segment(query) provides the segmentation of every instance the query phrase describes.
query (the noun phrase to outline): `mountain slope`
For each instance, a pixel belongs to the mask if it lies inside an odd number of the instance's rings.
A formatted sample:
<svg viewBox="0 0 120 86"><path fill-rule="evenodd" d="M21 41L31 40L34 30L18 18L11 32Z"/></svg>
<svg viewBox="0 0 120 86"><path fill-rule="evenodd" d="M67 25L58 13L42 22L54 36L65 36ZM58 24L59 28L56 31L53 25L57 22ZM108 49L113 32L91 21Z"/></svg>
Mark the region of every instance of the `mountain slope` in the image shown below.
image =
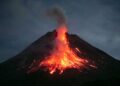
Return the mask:
<svg viewBox="0 0 120 86"><path fill-rule="evenodd" d="M50 55L50 52L53 48L53 43L52 43L56 36L56 31L52 31L54 32L49 32L33 43L29 46L22 52L14 57L0 64L0 81L2 86L22 86L38 86L43 85L41 86L47 85L52 86L50 85L57 86L89 86L87 85L92 86L96 85L101 86L101 85L106 86L112 86L116 84L119 84L120 76L120 61L116 60L115 59L104 52L94 47L83 40L76 35L68 34L67 32L67 38L70 43L70 45L69 46L74 49L76 47L83 53L75 52L80 58L82 56L95 64L96 68L93 68L87 65L87 67L81 71L79 72L73 69L67 70L61 75L58 75L56 72L54 75L50 75L49 73L44 71L41 69L32 73L27 73L30 65L40 59L45 59L43 58Z"/></svg>

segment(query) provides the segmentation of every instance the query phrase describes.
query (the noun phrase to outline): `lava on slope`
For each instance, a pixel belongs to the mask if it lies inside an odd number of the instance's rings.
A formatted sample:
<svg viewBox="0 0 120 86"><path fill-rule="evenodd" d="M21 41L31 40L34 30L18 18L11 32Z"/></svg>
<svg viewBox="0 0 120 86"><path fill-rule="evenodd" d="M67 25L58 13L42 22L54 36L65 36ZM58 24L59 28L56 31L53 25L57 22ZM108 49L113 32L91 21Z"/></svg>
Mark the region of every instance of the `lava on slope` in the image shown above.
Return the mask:
<svg viewBox="0 0 120 86"><path fill-rule="evenodd" d="M69 43L67 40L65 32L66 34L67 30L67 29L65 25L63 25L61 26L57 29L57 36L55 40L55 47L52 54L50 56L46 57L46 59L41 62L40 65L41 66L43 66L49 70L50 74L53 74L57 69L61 75L61 72L62 74L64 70L71 68L79 69L79 68L84 66L84 64L88 62L87 60L79 58L72 50L71 48L70 50Z"/></svg>
<svg viewBox="0 0 120 86"><path fill-rule="evenodd" d="M43 68L43 70L47 71L45 70L49 71L50 74L52 74L56 72L60 72L58 73L61 74L65 71L63 70L70 69L78 69L78 71L83 68L86 68L86 65L88 65L94 68L96 68L96 66L92 64L89 63L89 60L88 60L83 57L82 58L78 56L77 55L73 50L75 50L80 53L80 51L77 47L74 49L70 48L69 44L69 40L68 42L66 35L67 31L68 30L66 25L64 24L61 25L56 29L57 35L54 41L54 48L51 54L51 55L48 56L43 59L42 61L36 63L38 63L38 64L30 68L32 69L30 71L34 72L35 71L39 69L39 68Z"/></svg>

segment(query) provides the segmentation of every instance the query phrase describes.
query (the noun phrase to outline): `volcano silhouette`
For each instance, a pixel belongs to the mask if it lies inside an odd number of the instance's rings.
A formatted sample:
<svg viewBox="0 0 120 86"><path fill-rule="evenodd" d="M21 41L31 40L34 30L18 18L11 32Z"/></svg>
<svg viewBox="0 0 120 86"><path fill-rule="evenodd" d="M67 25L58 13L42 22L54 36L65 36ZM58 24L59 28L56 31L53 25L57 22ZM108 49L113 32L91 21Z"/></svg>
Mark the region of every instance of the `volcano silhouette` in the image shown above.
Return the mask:
<svg viewBox="0 0 120 86"><path fill-rule="evenodd" d="M23 51L19 54L12 58L0 64L0 85L3 86L102 86L113 86L119 84L120 76L120 61L117 60L100 50L92 46L80 38L76 35L74 35L66 33L68 39L70 44L69 46L72 48L76 47L81 50L82 54L76 52L76 53L78 56L82 55L87 59L91 61L93 61L97 68L92 68L88 66L88 67L84 69L80 72L76 72L75 70L71 69L67 70L62 74L61 75L55 74L51 75L47 72L40 69L32 73L27 73L28 69L29 71L29 66L36 60L42 59L47 56L48 56L53 47L51 44L52 40L54 40L56 36L56 31L52 31L54 32L49 32L33 43Z"/></svg>

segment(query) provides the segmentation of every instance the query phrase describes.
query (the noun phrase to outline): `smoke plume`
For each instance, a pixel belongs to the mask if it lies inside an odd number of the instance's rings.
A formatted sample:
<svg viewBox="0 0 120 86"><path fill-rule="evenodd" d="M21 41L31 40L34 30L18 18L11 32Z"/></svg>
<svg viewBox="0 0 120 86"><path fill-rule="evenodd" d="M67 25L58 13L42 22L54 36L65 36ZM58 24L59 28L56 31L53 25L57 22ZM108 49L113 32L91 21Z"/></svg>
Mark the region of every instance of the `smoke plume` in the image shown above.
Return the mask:
<svg viewBox="0 0 120 86"><path fill-rule="evenodd" d="M47 11L47 15L53 18L55 18L58 24L59 25L66 24L66 21L63 10L62 9L58 7L53 7L55 8L50 9Z"/></svg>

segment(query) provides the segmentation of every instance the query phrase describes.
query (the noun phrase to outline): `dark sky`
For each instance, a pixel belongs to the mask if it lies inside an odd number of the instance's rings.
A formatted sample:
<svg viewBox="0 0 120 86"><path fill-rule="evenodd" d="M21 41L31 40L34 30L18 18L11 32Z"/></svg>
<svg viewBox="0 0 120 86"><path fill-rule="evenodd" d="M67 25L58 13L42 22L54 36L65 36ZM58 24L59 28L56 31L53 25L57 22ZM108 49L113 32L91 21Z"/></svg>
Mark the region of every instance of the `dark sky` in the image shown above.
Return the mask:
<svg viewBox="0 0 120 86"><path fill-rule="evenodd" d="M120 0L0 0L0 62L5 60L19 53L20 52L33 42L46 33L46 32L51 31L56 28L56 22L52 19L46 17L45 12L48 9L55 6L59 6L60 7L64 10L66 18L69 28L69 32L75 34L79 35L82 38L94 46L106 52L117 59L120 59Z"/></svg>

